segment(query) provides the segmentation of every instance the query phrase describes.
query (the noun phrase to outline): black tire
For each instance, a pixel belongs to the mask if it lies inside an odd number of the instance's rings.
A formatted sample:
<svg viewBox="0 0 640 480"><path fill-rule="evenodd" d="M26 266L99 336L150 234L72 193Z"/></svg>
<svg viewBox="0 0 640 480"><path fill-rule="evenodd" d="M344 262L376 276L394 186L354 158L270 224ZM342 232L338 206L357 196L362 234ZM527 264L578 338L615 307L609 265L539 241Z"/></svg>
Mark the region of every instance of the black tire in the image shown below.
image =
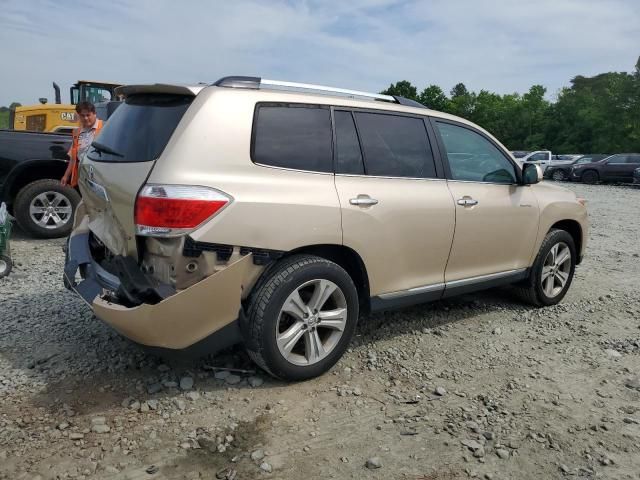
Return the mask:
<svg viewBox="0 0 640 480"><path fill-rule="evenodd" d="M249 356L260 367L273 376L284 380L295 381L307 380L325 373L342 357L348 346L355 331L359 312L358 292L349 274L340 266L323 258L307 255L295 255L282 260L267 271L263 280L258 283L248 302L246 321L242 326L245 343ZM290 363L280 351L276 341L276 333L281 310L289 295L306 283L315 280L327 280L334 283L341 291L346 302L347 320L342 335L326 357L314 364L302 366Z"/></svg>
<svg viewBox="0 0 640 480"><path fill-rule="evenodd" d="M6 277L7 276L11 273L13 265L10 257L6 255L0 255L0 278Z"/></svg>
<svg viewBox="0 0 640 480"><path fill-rule="evenodd" d="M521 298L525 302L537 307L550 306L558 303L563 299L571 285L575 270L577 255L574 241L572 236L567 231L556 229L551 229L543 241L537 256L533 264L529 278L522 283L516 286L516 291ZM568 278L560 293L552 297L547 295L542 286L542 276L544 263L549 253L554 246L561 243L567 245L571 254L570 267L568 274Z"/></svg>
<svg viewBox="0 0 640 480"><path fill-rule="evenodd" d="M558 170L554 170L551 176L554 181L565 181L567 177L566 176L564 171L559 169Z"/></svg>
<svg viewBox="0 0 640 480"><path fill-rule="evenodd" d="M27 233L36 238L56 238L70 235L73 225L73 218L77 206L80 201L80 195L73 188L66 186L62 186L58 180L50 179L41 179L28 184L19 191L16 197L14 205L14 213L17 221L21 228ZM40 225L34 220L30 214L30 207L32 202L38 196L48 192L55 194L62 195L71 207L72 211L70 215L65 216L66 220L61 226L49 228Z"/></svg>
<svg viewBox="0 0 640 480"><path fill-rule="evenodd" d="M582 174L581 179L582 182L588 184L594 184L598 183L600 179L599 176L598 172L594 170L587 170Z"/></svg>

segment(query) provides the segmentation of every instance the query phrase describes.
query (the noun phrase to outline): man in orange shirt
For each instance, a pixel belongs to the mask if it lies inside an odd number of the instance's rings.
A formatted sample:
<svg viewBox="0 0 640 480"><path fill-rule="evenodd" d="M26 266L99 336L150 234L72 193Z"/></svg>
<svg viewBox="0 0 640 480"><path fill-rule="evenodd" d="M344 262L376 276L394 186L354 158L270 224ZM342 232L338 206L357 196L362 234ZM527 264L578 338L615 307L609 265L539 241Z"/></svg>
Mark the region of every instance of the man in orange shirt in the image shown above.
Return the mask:
<svg viewBox="0 0 640 480"><path fill-rule="evenodd" d="M61 180L62 185L76 187L78 183L78 167L80 162L88 150L95 137L99 132L103 125L102 120L97 119L95 107L92 103L84 101L79 103L76 107L80 126L73 131L73 138L72 145L68 153L70 160L67 168Z"/></svg>

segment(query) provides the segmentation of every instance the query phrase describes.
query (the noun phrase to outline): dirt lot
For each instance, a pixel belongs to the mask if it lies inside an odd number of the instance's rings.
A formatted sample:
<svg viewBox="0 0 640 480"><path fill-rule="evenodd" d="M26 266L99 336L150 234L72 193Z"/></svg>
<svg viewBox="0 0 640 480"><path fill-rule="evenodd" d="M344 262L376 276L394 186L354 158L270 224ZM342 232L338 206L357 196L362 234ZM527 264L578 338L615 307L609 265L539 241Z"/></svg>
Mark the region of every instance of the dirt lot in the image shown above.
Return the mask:
<svg viewBox="0 0 640 480"><path fill-rule="evenodd" d="M62 241L14 240L13 247L17 268L10 278L0 281L0 479L112 478L117 479L270 479L350 478L435 480L473 477L491 479L640 478L640 189L619 187L570 185L589 201L592 225L587 255L563 304L538 310L521 305L505 288L362 319L351 350L328 375L298 385L274 381L254 368L240 348L215 358L163 361L120 337L95 318L78 298L64 290L60 277L63 262ZM240 369L232 372L217 367Z"/></svg>

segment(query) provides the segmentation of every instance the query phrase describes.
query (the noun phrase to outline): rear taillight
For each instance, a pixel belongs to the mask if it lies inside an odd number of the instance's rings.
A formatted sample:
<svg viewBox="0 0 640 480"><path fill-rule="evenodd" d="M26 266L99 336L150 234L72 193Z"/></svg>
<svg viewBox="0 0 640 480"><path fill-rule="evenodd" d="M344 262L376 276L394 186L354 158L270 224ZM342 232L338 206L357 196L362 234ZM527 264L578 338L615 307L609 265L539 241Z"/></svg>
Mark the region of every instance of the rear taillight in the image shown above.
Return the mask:
<svg viewBox="0 0 640 480"><path fill-rule="evenodd" d="M150 184L144 186L137 197L135 207L135 221L137 234L147 236L173 236L182 235L191 231L218 213L232 201L231 197L219 191L210 188L198 186L168 185L156 185Z"/></svg>

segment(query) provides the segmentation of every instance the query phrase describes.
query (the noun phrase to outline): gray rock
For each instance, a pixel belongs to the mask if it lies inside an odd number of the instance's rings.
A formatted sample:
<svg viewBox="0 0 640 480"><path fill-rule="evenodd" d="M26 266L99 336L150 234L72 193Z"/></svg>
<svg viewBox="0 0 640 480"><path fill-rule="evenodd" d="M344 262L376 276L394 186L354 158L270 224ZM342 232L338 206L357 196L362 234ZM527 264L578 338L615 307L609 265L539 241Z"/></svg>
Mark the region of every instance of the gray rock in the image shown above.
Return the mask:
<svg viewBox="0 0 640 480"><path fill-rule="evenodd" d="M142 402L139 410L142 414L143 413L149 412L150 408L148 404L148 402Z"/></svg>
<svg viewBox="0 0 640 480"><path fill-rule="evenodd" d="M160 383L153 383L153 384L147 386L147 392L152 395L161 391L162 391L163 387L164 386Z"/></svg>
<svg viewBox="0 0 640 480"><path fill-rule="evenodd" d="M106 467L105 465L105 472L108 473L113 474L117 474L121 471L116 467L111 465L107 465Z"/></svg>
<svg viewBox="0 0 640 480"><path fill-rule="evenodd" d="M151 399L146 402L148 406L151 410L156 410L158 406L159 401L155 399Z"/></svg>
<svg viewBox="0 0 640 480"><path fill-rule="evenodd" d="M256 462L262 460L265 456L264 451L260 449L253 451L250 456L252 460Z"/></svg>
<svg viewBox="0 0 640 480"><path fill-rule="evenodd" d="M68 422L63 422L57 425L57 427L58 429L62 431L69 427L70 426Z"/></svg>
<svg viewBox="0 0 640 480"><path fill-rule="evenodd" d="M637 377L633 377L626 380L625 385L628 388L633 389L640 390L640 376L635 376Z"/></svg>
<svg viewBox="0 0 640 480"><path fill-rule="evenodd" d="M129 409L134 411L138 411L140 409L141 405L139 401L135 400L129 404Z"/></svg>
<svg viewBox="0 0 640 480"><path fill-rule="evenodd" d="M560 470L564 473L569 473L570 471L569 467L564 464L560 464L559 466Z"/></svg>
<svg viewBox="0 0 640 480"><path fill-rule="evenodd" d="M173 401L175 406L180 410L182 411L186 409L186 404L183 399L175 398Z"/></svg>
<svg viewBox="0 0 640 480"><path fill-rule="evenodd" d="M606 349L605 352L609 357L614 358L618 358L622 357L622 354L616 350L612 349Z"/></svg>
<svg viewBox="0 0 640 480"><path fill-rule="evenodd" d="M477 458L483 458L485 455L485 451L484 447L480 447L480 448L476 450L473 452L473 456Z"/></svg>
<svg viewBox="0 0 640 480"><path fill-rule="evenodd" d="M439 386L435 389L434 393L439 396L443 396L446 395L447 392L445 388L440 386Z"/></svg>
<svg viewBox="0 0 640 480"><path fill-rule="evenodd" d="M180 389L184 391L190 390L192 389L194 385L194 381L192 377L186 377L180 378Z"/></svg>
<svg viewBox="0 0 640 480"><path fill-rule="evenodd" d="M95 424L97 425L92 425L91 430L93 432L98 434L102 434L107 433L110 431L110 427L108 425L102 424Z"/></svg>
<svg viewBox="0 0 640 480"><path fill-rule="evenodd" d="M265 472L267 473L271 473L273 470L272 466L270 464L266 462L262 462L260 465L260 469Z"/></svg>
<svg viewBox="0 0 640 480"><path fill-rule="evenodd" d="M481 448L483 448L482 444L472 439L464 439L460 441L460 443L468 448L473 451L475 451Z"/></svg>
<svg viewBox="0 0 640 480"><path fill-rule="evenodd" d="M383 466L382 462L380 458L376 456L377 457L372 457L367 460L365 464L366 468L371 469L378 469L382 467Z"/></svg>
<svg viewBox="0 0 640 480"><path fill-rule="evenodd" d="M252 376L247 379L249 384L252 388L257 388L261 386L264 382L264 381L261 377L253 376Z"/></svg>
<svg viewBox="0 0 640 480"><path fill-rule="evenodd" d="M225 382L230 385L235 385L241 382L242 378L239 376L231 374L232 375L228 375L225 379Z"/></svg>
<svg viewBox="0 0 640 480"><path fill-rule="evenodd" d="M214 377L216 379L220 380L224 380L229 376L231 375L231 372L224 370L220 371L215 372Z"/></svg>
<svg viewBox="0 0 640 480"><path fill-rule="evenodd" d="M504 460L509 458L510 454L508 453L510 452L505 449L497 449L496 451L496 455L500 458Z"/></svg>
<svg viewBox="0 0 640 480"><path fill-rule="evenodd" d="M200 394L199 393L194 391L189 391L191 392L186 393L185 397L191 401L195 401L199 399L200 398Z"/></svg>
<svg viewBox="0 0 640 480"><path fill-rule="evenodd" d="M165 381L164 380L163 385L165 388L176 388L178 387L178 383L174 381Z"/></svg>
<svg viewBox="0 0 640 480"><path fill-rule="evenodd" d="M484 438L488 440L492 440L494 439L494 435L493 432L488 431L484 431L483 434Z"/></svg>
<svg viewBox="0 0 640 480"><path fill-rule="evenodd" d="M82 433L77 432L73 432L71 433L70 433L68 438L71 440L79 440L84 438L84 434Z"/></svg>
<svg viewBox="0 0 640 480"><path fill-rule="evenodd" d="M495 335L501 335L502 332L500 327L497 327L493 329L492 333Z"/></svg>
<svg viewBox="0 0 640 480"><path fill-rule="evenodd" d="M169 366L165 364L160 364L162 365L158 365L157 370L161 372L166 372L170 370L170 368Z"/></svg>
<svg viewBox="0 0 640 480"><path fill-rule="evenodd" d="M632 417L624 417L623 420L624 423L631 424L640 424L640 420Z"/></svg>
<svg viewBox="0 0 640 480"><path fill-rule="evenodd" d="M95 417L91 419L91 424L92 426L99 425L105 425L106 423L106 418L101 416L97 417Z"/></svg>

